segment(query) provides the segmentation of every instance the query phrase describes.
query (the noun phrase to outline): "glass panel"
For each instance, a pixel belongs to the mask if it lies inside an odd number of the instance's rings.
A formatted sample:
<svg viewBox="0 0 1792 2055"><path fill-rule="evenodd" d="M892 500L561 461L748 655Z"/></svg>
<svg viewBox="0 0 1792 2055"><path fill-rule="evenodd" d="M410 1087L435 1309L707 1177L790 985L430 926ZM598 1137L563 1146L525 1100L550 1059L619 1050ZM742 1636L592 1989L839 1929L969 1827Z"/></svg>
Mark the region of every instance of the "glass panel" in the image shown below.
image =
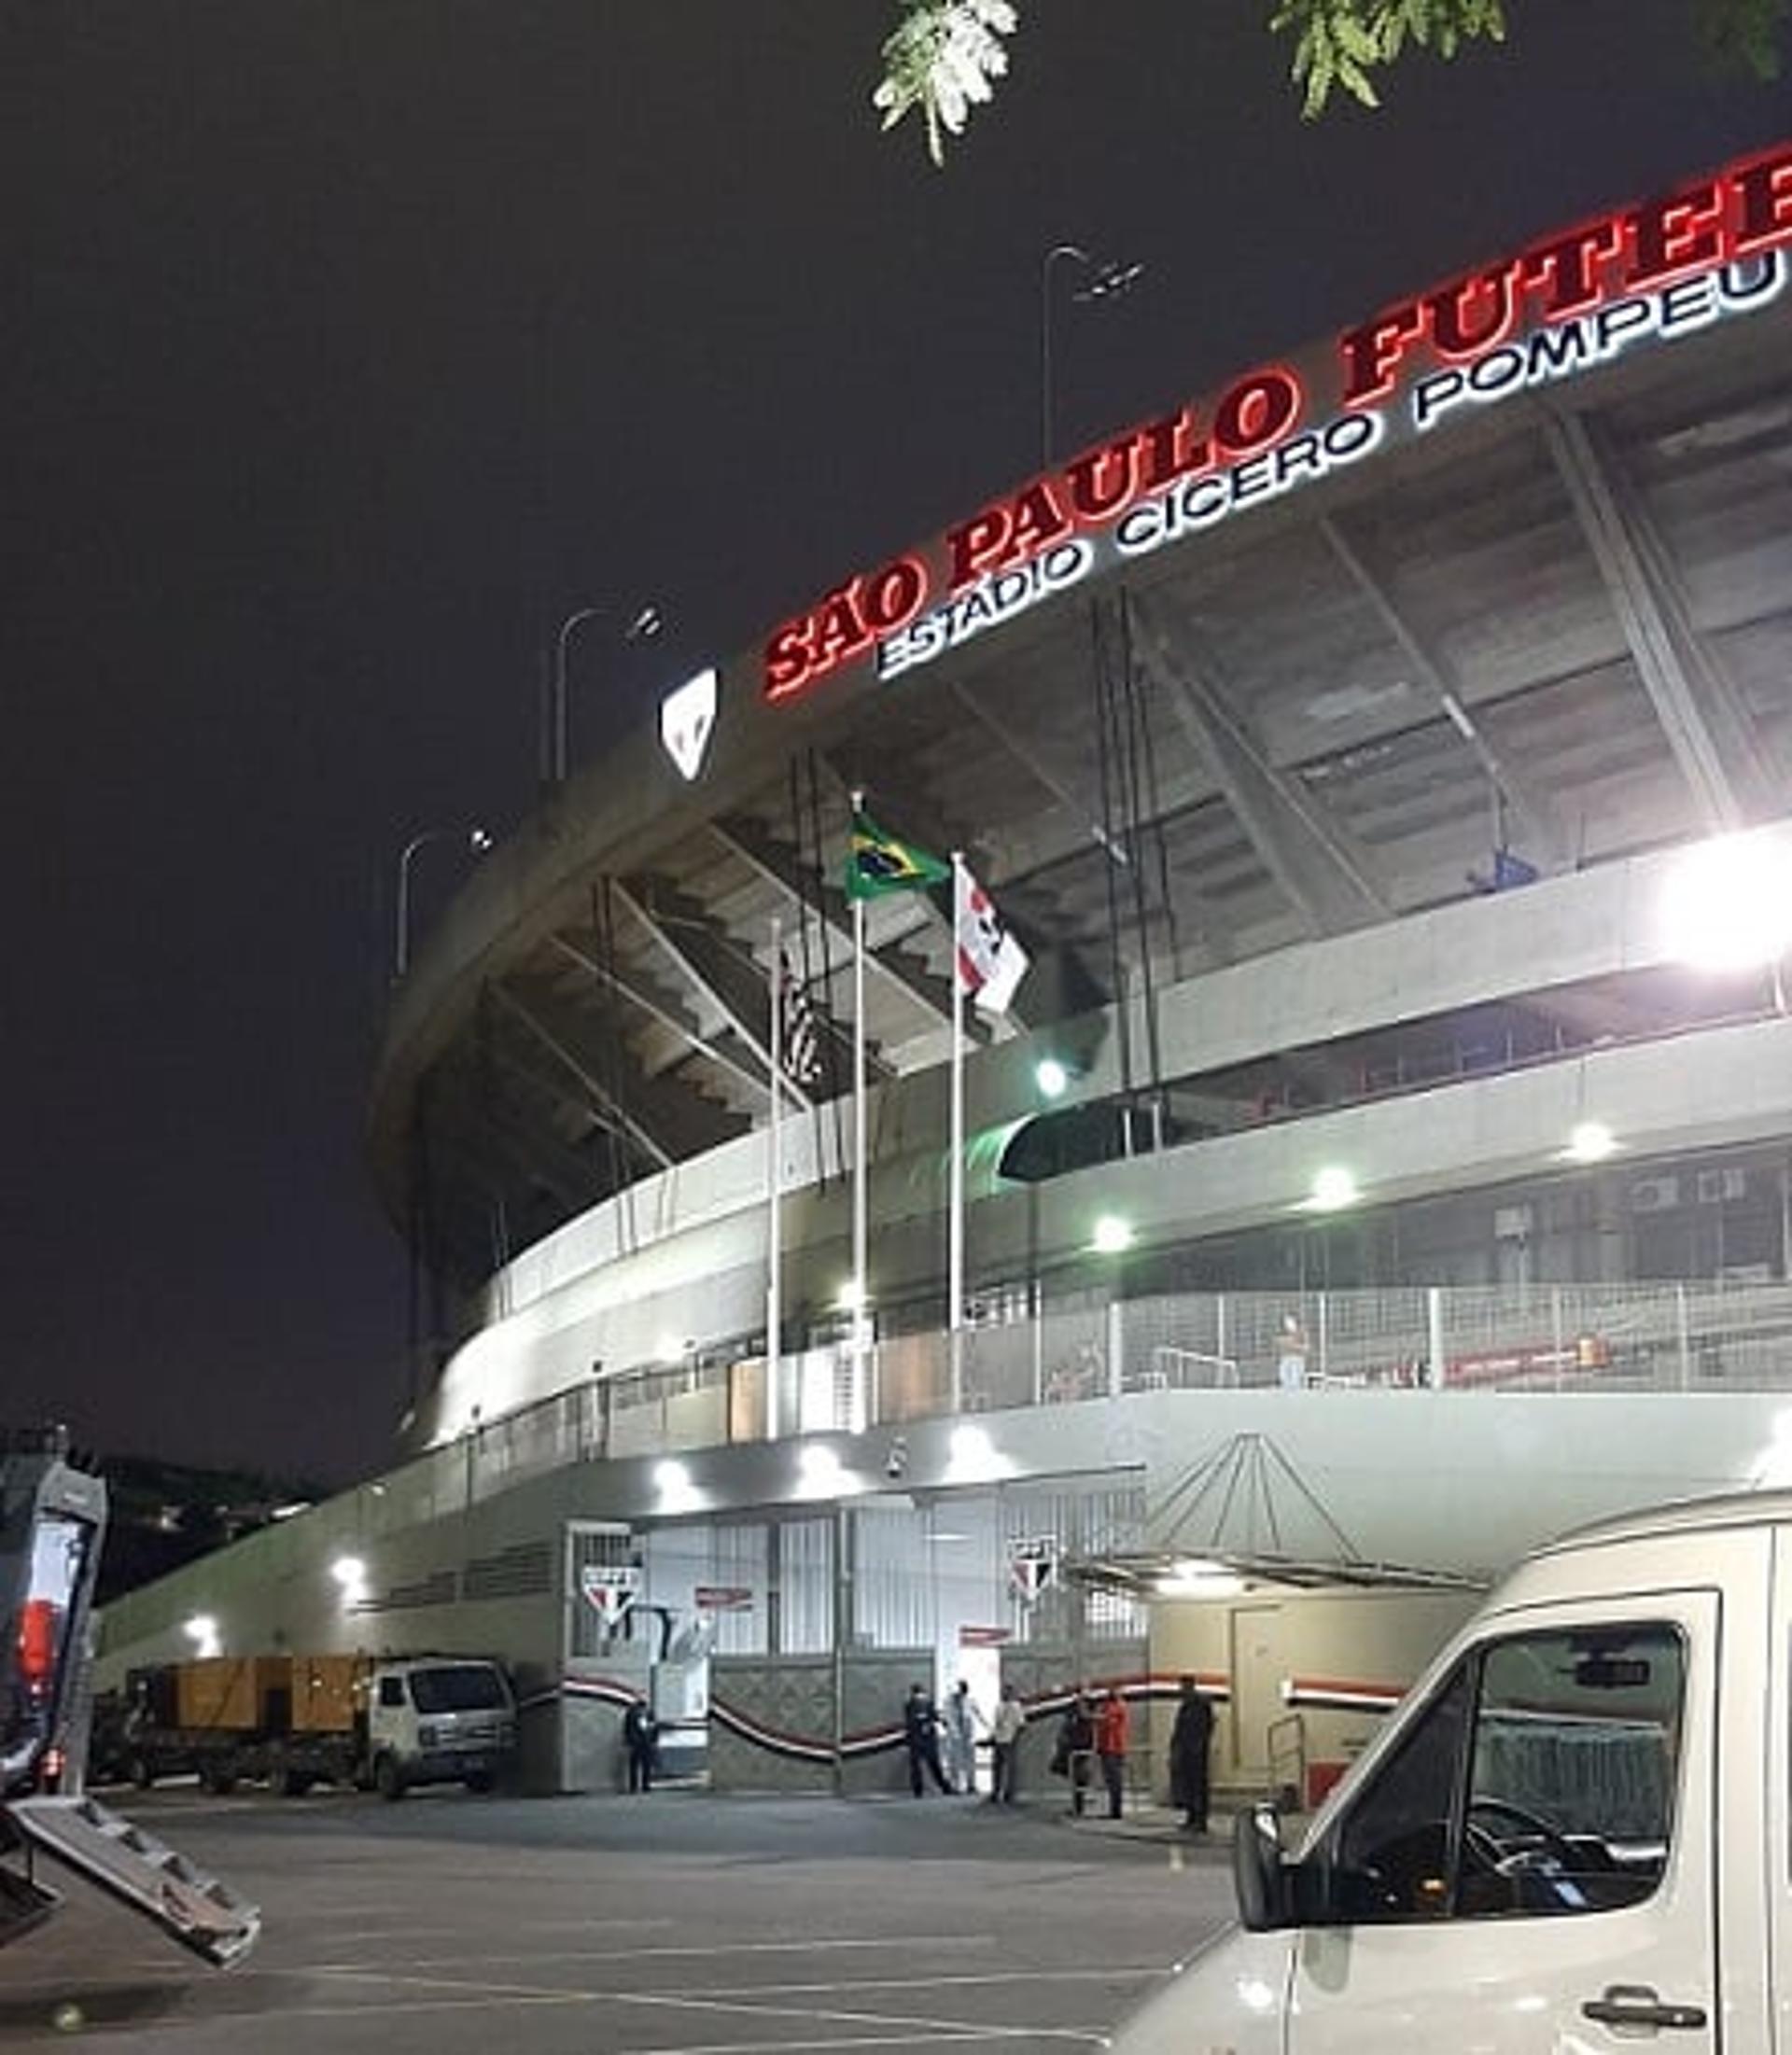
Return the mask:
<svg viewBox="0 0 1792 2055"><path fill-rule="evenodd" d="M1670 1625L1541 1633L1498 1643L1485 1657L1464 1829L1459 1910L1467 1917L1589 1912L1631 1904L1650 1895L1662 1875L1670 1840L1685 1674L1683 1641Z"/></svg>
<svg viewBox="0 0 1792 2055"><path fill-rule="evenodd" d="M1332 1918L1350 1923L1442 1918L1449 1908L1449 1822L1459 1789L1469 1699L1467 1668L1459 1668L1402 1744L1339 1825L1328 1907Z"/></svg>
<svg viewBox="0 0 1792 2055"><path fill-rule="evenodd" d="M1560 1629L1496 1642L1460 1667L1309 1866L1298 1893L1317 1922L1360 1922L1592 1913L1635 1904L1654 1892L1663 1874L1671 1843L1687 1667L1683 1637L1671 1624L1645 1623Z"/></svg>

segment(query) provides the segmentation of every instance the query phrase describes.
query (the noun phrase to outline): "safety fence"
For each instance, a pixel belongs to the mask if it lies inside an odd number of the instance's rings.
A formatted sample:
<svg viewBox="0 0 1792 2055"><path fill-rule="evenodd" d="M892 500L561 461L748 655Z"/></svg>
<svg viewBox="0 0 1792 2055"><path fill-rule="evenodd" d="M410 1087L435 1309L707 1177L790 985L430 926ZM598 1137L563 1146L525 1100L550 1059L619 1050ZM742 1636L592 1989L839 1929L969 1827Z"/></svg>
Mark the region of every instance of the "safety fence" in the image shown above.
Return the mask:
<svg viewBox="0 0 1792 2055"><path fill-rule="evenodd" d="M850 1432L962 1413L1079 1403L1144 1391L1265 1390L1610 1393L1760 1391L1792 1389L1792 1285L1709 1282L1419 1288L1280 1293L1182 1293L1049 1309L1043 1315L875 1339L860 1349L844 1340L781 1358L775 1403L763 1356L619 1371L479 1426L386 1479L386 1516L483 1499L526 1476L581 1461L652 1456L819 1432Z"/></svg>

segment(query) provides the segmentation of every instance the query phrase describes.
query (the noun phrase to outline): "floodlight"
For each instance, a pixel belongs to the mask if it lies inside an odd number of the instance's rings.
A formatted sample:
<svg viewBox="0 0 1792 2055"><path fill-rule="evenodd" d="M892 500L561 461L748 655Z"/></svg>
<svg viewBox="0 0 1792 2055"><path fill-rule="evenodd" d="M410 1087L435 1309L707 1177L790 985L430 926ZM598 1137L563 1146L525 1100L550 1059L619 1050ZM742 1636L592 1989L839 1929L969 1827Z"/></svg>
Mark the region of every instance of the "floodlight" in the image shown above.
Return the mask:
<svg viewBox="0 0 1792 2055"><path fill-rule="evenodd" d="M1740 972L1773 965L1792 948L1792 846L1757 833L1720 836L1682 852L1667 881L1660 904L1661 937L1669 955L1693 968L1713 972Z"/></svg>
<svg viewBox="0 0 1792 2055"><path fill-rule="evenodd" d="M1326 1166L1315 1174L1307 1205L1311 1210L1323 1212L1342 1209L1355 1203L1360 1195L1358 1184L1353 1173L1342 1166Z"/></svg>
<svg viewBox="0 0 1792 2055"><path fill-rule="evenodd" d="M1582 1164L1593 1164L1605 1160L1614 1153L1617 1145L1611 1129L1602 1122L1588 1120L1578 1123L1573 1129L1563 1153L1567 1160Z"/></svg>
<svg viewBox="0 0 1792 2055"><path fill-rule="evenodd" d="M1055 1100L1063 1096L1070 1083L1070 1072L1061 1061L1054 1057L1046 1057L1036 1063L1034 1074L1035 1083L1041 1097L1048 1100Z"/></svg>

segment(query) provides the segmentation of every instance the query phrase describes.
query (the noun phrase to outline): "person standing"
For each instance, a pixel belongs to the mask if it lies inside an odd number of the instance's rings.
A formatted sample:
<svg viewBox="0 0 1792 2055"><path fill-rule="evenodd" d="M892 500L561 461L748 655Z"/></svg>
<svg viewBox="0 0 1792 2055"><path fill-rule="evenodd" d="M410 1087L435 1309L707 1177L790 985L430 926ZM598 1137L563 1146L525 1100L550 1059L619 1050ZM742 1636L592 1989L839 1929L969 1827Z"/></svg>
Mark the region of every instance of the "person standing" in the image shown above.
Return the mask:
<svg viewBox="0 0 1792 2055"><path fill-rule="evenodd" d="M942 1716L945 1733L945 1761L948 1780L958 1793L975 1795L975 1709L970 1699L968 1684L961 1678L948 1696Z"/></svg>
<svg viewBox="0 0 1792 2055"><path fill-rule="evenodd" d="M931 1775L939 1791L949 1795L951 1789L942 1768L939 1747L940 1714L934 1701L918 1681L912 1684L903 1708L903 1736L907 1755L912 1795L918 1798L924 1795L924 1772Z"/></svg>
<svg viewBox="0 0 1792 2055"><path fill-rule="evenodd" d="M1278 1382L1282 1390L1300 1390L1306 1387L1308 1379L1309 1343L1305 1329L1297 1314L1291 1312L1282 1316L1278 1341Z"/></svg>
<svg viewBox="0 0 1792 2055"><path fill-rule="evenodd" d="M1125 1772L1128 1740L1129 1719L1127 1707L1117 1687L1110 1687L1097 1714L1095 1724L1095 1744L1108 1799L1108 1817L1118 1820L1122 1815Z"/></svg>
<svg viewBox="0 0 1792 2055"><path fill-rule="evenodd" d="M1070 1812L1079 1818L1085 1810L1095 1737L1094 1720L1087 1696L1079 1690L1066 1710L1056 1741L1051 1767L1056 1773L1069 1776L1071 1793Z"/></svg>
<svg viewBox="0 0 1792 2055"><path fill-rule="evenodd" d="M1210 1798L1210 1753L1214 1719L1212 1703L1202 1694L1193 1675L1181 1678L1181 1697L1169 1747L1170 1795L1173 1803L1183 1810L1183 1830L1203 1835L1207 1833Z"/></svg>
<svg viewBox="0 0 1792 2055"><path fill-rule="evenodd" d="M992 1781L988 1802L1013 1805L1015 1801L1016 1762L1018 1742L1027 1719L1013 1683L1005 1684L991 1723L992 1760Z"/></svg>
<svg viewBox="0 0 1792 2055"><path fill-rule="evenodd" d="M627 1759L627 1787L630 1793L645 1793L651 1790L658 1731L658 1726L647 1702L641 1699L634 1699L624 1713L623 1731Z"/></svg>

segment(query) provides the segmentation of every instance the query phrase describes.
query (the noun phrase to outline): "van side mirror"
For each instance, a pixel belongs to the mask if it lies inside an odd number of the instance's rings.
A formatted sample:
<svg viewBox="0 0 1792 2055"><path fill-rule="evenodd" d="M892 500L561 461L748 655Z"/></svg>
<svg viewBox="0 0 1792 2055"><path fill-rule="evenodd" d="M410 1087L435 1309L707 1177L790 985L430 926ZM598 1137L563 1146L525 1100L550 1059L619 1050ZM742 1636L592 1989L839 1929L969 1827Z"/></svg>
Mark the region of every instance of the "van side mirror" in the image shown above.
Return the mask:
<svg viewBox="0 0 1792 2055"><path fill-rule="evenodd" d="M1272 1804L1259 1803L1238 1814L1234 1823L1233 1872L1240 1922L1250 1932L1272 1931L1289 1924L1289 1875L1283 1857L1279 1817Z"/></svg>

